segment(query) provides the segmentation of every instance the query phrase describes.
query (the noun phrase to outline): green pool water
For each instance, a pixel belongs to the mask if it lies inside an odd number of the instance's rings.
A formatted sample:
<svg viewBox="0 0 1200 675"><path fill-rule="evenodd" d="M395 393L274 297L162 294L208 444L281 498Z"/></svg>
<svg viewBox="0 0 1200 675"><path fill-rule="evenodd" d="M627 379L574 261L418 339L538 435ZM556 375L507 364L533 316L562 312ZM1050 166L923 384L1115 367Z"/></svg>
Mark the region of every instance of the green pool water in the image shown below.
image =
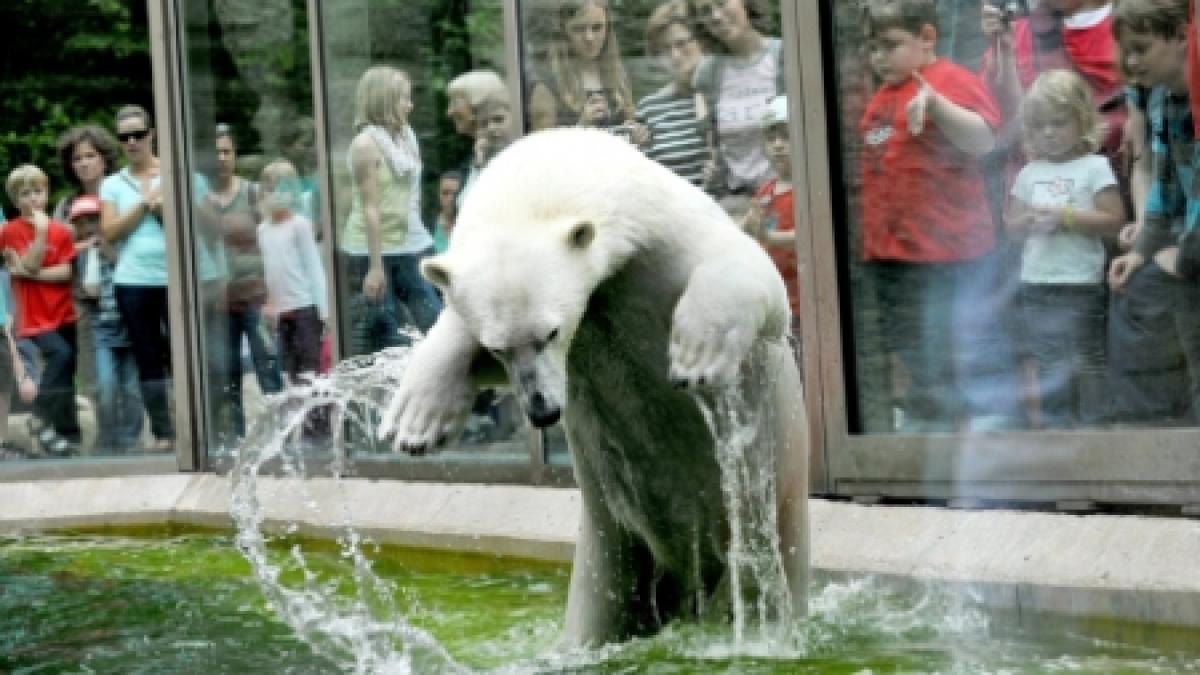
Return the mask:
<svg viewBox="0 0 1200 675"><path fill-rule="evenodd" d="M461 666L472 670L512 672L643 673L1159 673L1200 672L1200 632L1149 626L1016 616L984 611L962 596L935 592L898 592L870 579L819 579L813 583L812 610L794 654L767 656L734 647L727 626L681 624L658 636L592 652L563 655L552 651L562 620L569 569L558 565L367 546L376 574L393 585L392 607L413 625L429 631ZM229 535L207 532L142 532L39 535L0 538L0 673L337 673L353 662L336 653L323 655L296 638L291 628L276 617ZM291 547L302 545L310 572L321 577L332 593L350 594L348 565L335 545L290 541L272 547L283 560Z"/></svg>

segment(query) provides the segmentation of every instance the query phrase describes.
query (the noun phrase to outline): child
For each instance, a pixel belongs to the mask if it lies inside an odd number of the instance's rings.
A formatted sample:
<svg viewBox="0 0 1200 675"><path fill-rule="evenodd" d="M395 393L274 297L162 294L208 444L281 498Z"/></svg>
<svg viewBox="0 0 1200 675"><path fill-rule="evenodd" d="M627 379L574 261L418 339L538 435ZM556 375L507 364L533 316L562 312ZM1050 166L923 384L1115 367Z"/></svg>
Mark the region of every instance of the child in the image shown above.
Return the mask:
<svg viewBox="0 0 1200 675"><path fill-rule="evenodd" d="M447 250L449 237L453 229L457 214L457 206L456 197L462 187L462 174L456 170L445 171L439 178L438 187L438 210L433 219L434 226L433 233L435 253L441 254Z"/></svg>
<svg viewBox="0 0 1200 675"><path fill-rule="evenodd" d="M1080 422L1091 425L1105 421L1108 395L1105 371L1106 293L1102 284L1106 252L1100 236L1114 235L1124 223L1124 209L1116 179L1108 159L1098 154L1105 127L1083 78L1071 70L1047 70L1035 80L1020 107L1027 156L1033 159L1018 173L1010 197L1006 220L1008 231L1016 241L1025 240L1022 257L1020 298L1037 374L1042 426L1049 428L1069 428Z"/></svg>
<svg viewBox="0 0 1200 675"><path fill-rule="evenodd" d="M1163 325L1173 326L1175 335L1144 336L1136 353L1122 354L1122 369L1126 360L1155 361L1168 343L1178 340L1191 378L1185 413L1194 422L1200 422L1200 309L1200 194L1196 182L1195 131L1188 106L1189 90L1186 64L1188 0L1122 0L1114 9L1114 30L1120 50L1123 69L1137 84L1150 89L1147 98L1131 102L1144 112L1151 132L1148 140L1152 177L1143 212L1142 225L1132 251L1113 260L1107 278L1112 289L1121 293L1114 303L1110 332L1115 342L1122 343L1138 338L1140 316L1150 313L1164 313L1174 318ZM1177 412L1145 399L1156 394L1146 389L1133 394L1123 388L1113 392L1126 418L1150 414L1167 415ZM1171 392L1159 392L1164 402L1172 401Z"/></svg>
<svg viewBox="0 0 1200 675"><path fill-rule="evenodd" d="M78 449L80 438L73 381L76 368L76 315L71 285L75 245L69 227L47 217L48 179L39 168L26 164L15 169L9 174L6 184L7 193L20 209L20 216L7 222L0 233L0 246L10 271L16 306L17 338L30 338L36 345L43 361L42 381L28 425L31 436L46 454L66 457Z"/></svg>
<svg viewBox="0 0 1200 675"><path fill-rule="evenodd" d="M92 347L96 372L96 398L97 454L124 454L140 447L144 414L137 367L132 346L117 305L113 281L118 253L112 244L102 239L84 254L82 289L84 311L90 322L92 331ZM72 204L71 214L87 215L92 202L83 202L88 197L92 197L98 211L99 199L93 195L84 195Z"/></svg>
<svg viewBox="0 0 1200 675"><path fill-rule="evenodd" d="M993 98L976 75L937 56L936 0L872 0L865 14L871 65L883 83L866 106L859 128L863 141L862 168L863 254L881 306L890 312L885 333L888 346L910 378L905 411L906 432L956 431L960 412L969 413L970 429L1007 427L1014 421L1017 385L1002 382L1011 375L1004 341L988 323L990 311L980 307L995 241L977 158L991 150L1000 116Z"/></svg>
<svg viewBox="0 0 1200 675"><path fill-rule="evenodd" d="M787 96L778 96L769 101L763 117L766 154L776 178L770 179L759 188L744 223L744 229L761 242L776 265L785 283L792 317L792 331L797 359L800 355L799 342L801 336L799 320L800 307L794 214Z"/></svg>
<svg viewBox="0 0 1200 675"><path fill-rule="evenodd" d="M299 178L294 167L286 160L275 160L264 168L261 177L261 189L264 196L265 220L256 228L259 248L265 252L263 261L270 308L269 313L275 316L280 339L281 365L293 384L319 373L321 341L327 314L326 282L320 255L313 236L311 223L299 212L301 193Z"/></svg>

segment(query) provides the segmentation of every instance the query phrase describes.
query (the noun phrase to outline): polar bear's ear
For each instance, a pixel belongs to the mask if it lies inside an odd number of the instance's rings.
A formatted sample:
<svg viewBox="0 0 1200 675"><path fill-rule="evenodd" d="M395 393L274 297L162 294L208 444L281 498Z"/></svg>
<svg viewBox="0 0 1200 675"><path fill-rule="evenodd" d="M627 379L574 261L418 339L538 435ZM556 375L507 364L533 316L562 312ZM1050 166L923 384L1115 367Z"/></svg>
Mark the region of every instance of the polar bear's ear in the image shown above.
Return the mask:
<svg viewBox="0 0 1200 675"><path fill-rule="evenodd" d="M451 285L451 277L450 266L444 256L432 257L421 262L421 272L424 277L436 286L444 291L449 289Z"/></svg>
<svg viewBox="0 0 1200 675"><path fill-rule="evenodd" d="M591 222L583 221L572 226L569 231L567 237L567 245L572 250L584 250L591 244L595 237L595 227Z"/></svg>

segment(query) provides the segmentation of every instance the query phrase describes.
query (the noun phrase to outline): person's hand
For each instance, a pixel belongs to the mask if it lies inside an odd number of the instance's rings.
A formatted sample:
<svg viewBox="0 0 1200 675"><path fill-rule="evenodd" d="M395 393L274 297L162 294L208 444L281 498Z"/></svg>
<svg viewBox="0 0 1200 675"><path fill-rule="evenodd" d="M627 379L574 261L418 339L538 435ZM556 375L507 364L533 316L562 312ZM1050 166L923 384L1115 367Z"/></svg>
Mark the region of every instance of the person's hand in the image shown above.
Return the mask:
<svg viewBox="0 0 1200 675"><path fill-rule="evenodd" d="M982 0L981 24L982 32L989 42L1001 46L1011 46L1012 42L1011 25L1003 9L986 0Z"/></svg>
<svg viewBox="0 0 1200 675"><path fill-rule="evenodd" d="M912 76L918 85L918 90L906 107L906 114L909 133L914 136L920 135L923 131L928 112L936 102L938 94L918 72L914 71Z"/></svg>
<svg viewBox="0 0 1200 675"><path fill-rule="evenodd" d="M20 256L14 249L10 248L3 249L4 262L9 271L10 276L15 277L27 277L28 273Z"/></svg>
<svg viewBox="0 0 1200 675"><path fill-rule="evenodd" d="M749 235L757 240L762 241L765 235L764 222L765 224L764 210L763 206L756 199L750 206L742 222L743 228Z"/></svg>
<svg viewBox="0 0 1200 675"><path fill-rule="evenodd" d="M708 188L715 188L719 172L718 165L715 159L710 159L705 161L701 169L702 185Z"/></svg>
<svg viewBox="0 0 1200 675"><path fill-rule="evenodd" d="M651 135L647 126L640 123L634 122L629 125L631 130L630 139L635 146L641 147L645 145L650 141Z"/></svg>
<svg viewBox="0 0 1200 675"><path fill-rule="evenodd" d="M26 403L31 403L37 398L38 388L36 382L27 374L22 373L18 386L18 391L20 399Z"/></svg>
<svg viewBox="0 0 1200 675"><path fill-rule="evenodd" d="M1173 276L1178 276L1177 266L1179 250L1177 246L1172 246L1161 250L1154 256L1154 263Z"/></svg>
<svg viewBox="0 0 1200 675"><path fill-rule="evenodd" d="M1134 222L1126 225L1122 227L1118 235L1118 244L1122 249L1127 250L1132 249L1140 233L1141 226L1140 223Z"/></svg>
<svg viewBox="0 0 1200 675"><path fill-rule="evenodd" d="M371 266L363 280L363 294L369 299L374 300L378 300L382 298L386 287L386 276L382 267Z"/></svg>
<svg viewBox="0 0 1200 675"><path fill-rule="evenodd" d="M1130 252L1114 259L1110 266L1108 274L1108 281L1110 288L1114 291L1122 291L1132 274L1145 263L1145 257L1137 252Z"/></svg>
<svg viewBox="0 0 1200 675"><path fill-rule="evenodd" d="M1031 210L1027 208L1022 208L1018 210L1016 209L1006 215L1004 220L1006 231L1013 236L1022 238L1032 233L1032 226L1033 214Z"/></svg>
<svg viewBox="0 0 1200 675"><path fill-rule="evenodd" d="M143 192L143 200L149 213L156 217L161 219L162 197L161 186L151 188L147 187Z"/></svg>
<svg viewBox="0 0 1200 675"><path fill-rule="evenodd" d="M1032 233L1037 234L1049 234L1061 228L1063 224L1063 210L1060 208L1034 208L1030 215L1030 221L1029 228Z"/></svg>

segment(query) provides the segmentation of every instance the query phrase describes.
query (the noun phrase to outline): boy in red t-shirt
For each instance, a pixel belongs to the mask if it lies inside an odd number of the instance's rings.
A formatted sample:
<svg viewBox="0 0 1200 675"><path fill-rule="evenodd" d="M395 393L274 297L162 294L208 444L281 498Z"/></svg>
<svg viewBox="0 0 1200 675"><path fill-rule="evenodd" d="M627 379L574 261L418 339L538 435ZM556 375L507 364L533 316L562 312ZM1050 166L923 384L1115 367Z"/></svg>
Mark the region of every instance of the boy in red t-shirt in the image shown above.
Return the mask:
<svg viewBox="0 0 1200 675"><path fill-rule="evenodd" d="M9 270L15 302L15 337L36 343L43 361L42 384L34 402L34 414L30 421L30 435L45 454L64 456L77 452L80 436L74 397L73 378L76 368L75 341L75 323L77 318L71 288L72 264L76 251L70 228L47 217L48 181L45 173L33 165L22 165L10 173L6 182L7 193L20 210L20 215L4 224L0 232L0 251Z"/></svg>
<svg viewBox="0 0 1200 675"><path fill-rule="evenodd" d="M743 223L743 228L761 243L775 264L785 283L792 319L791 325L796 357L799 363L801 331L799 320L800 314L794 209L794 195L792 183L790 134L788 124L788 102L786 96L776 96L768 102L763 119L766 157L776 176L760 186Z"/></svg>
<svg viewBox="0 0 1200 675"><path fill-rule="evenodd" d="M991 95L977 75L936 55L936 0L892 0L868 2L866 25L871 64L882 83L866 107L858 129L863 140L862 179L863 255L878 295L886 344L908 376L901 431L956 431L964 416L972 429L1004 428L1015 424L1015 383L1009 392L1008 346L992 323L996 312L979 305L986 300L995 236L978 159L993 148L1001 116Z"/></svg>

